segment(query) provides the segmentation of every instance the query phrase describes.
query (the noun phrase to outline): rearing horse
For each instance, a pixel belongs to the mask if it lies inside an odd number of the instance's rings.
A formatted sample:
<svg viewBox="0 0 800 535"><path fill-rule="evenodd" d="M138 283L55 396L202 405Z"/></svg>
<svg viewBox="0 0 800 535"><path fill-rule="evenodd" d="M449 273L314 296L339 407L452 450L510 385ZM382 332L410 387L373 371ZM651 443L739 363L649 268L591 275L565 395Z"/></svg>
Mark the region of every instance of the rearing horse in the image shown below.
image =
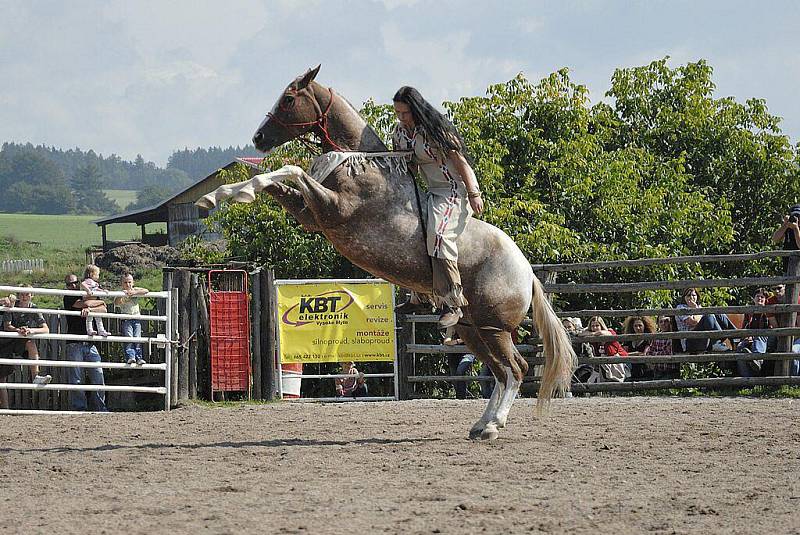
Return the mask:
<svg viewBox="0 0 800 535"><path fill-rule="evenodd" d="M422 293L430 293L432 275L411 176L402 166L383 165L368 157L357 166L346 162L332 168L329 174L314 179L297 166L287 165L276 171L258 175L248 181L222 186L196 203L208 209L227 197L238 202L252 202L257 192L267 191L308 230L322 232L343 256L373 275ZM576 358L566 333L551 307L529 263L514 241L496 227L477 219L471 219L457 241L459 266L464 293L469 303L456 329L467 348L491 369L496 379L495 388L483 414L470 430L469 438L496 439L499 428L503 428L528 366L514 345L511 335L532 307L535 326L544 346L545 368L539 389L537 409L544 407L553 395L567 390ZM320 138L324 153L354 151L366 153L384 153L389 150L366 122L348 102L314 80L319 70L319 66L292 80L252 138L257 149L266 152L310 131ZM290 178L296 187L282 183Z"/></svg>

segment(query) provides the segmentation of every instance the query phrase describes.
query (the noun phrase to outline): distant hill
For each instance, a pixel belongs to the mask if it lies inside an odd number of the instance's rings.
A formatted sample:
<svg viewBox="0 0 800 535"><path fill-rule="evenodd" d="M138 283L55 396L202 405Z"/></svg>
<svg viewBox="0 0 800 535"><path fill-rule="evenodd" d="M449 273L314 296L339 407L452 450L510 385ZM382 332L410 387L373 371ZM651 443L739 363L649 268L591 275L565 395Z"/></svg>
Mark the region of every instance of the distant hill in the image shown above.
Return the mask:
<svg viewBox="0 0 800 535"><path fill-rule="evenodd" d="M167 169L178 169L183 171L195 181L210 174L233 161L236 157L245 156L253 157L261 155L251 144L244 147L229 147L225 149L218 147L176 150L168 159Z"/></svg>
<svg viewBox="0 0 800 535"><path fill-rule="evenodd" d="M229 163L237 156L255 156L259 153L251 146L222 148L218 147L177 150L171 155L166 168L162 168L138 155L134 161L127 161L114 154L107 156L99 155L92 150L84 151L79 148L67 149L37 145L5 142L0 150L0 189L6 193L0 200L0 211L48 214L94 213L103 215L123 209L107 198L102 190L125 190L148 193L143 203L152 202L153 192L165 196L184 188ZM96 190L98 197L91 198Z"/></svg>

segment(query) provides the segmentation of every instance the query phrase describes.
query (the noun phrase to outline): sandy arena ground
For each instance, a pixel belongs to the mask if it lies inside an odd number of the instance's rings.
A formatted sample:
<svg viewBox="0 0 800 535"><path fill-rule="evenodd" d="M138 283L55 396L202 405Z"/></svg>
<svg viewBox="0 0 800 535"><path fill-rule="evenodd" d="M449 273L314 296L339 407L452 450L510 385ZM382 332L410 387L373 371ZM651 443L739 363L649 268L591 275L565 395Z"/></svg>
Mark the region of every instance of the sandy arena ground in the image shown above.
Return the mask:
<svg viewBox="0 0 800 535"><path fill-rule="evenodd" d="M800 400L610 398L560 399L548 420L535 419L532 400L518 400L512 411L508 427L496 442L469 441L465 434L484 406L482 401L429 400L402 402L333 404L280 404L226 408L185 407L171 412L73 416L0 416L0 533L523 533L787 533L800 534Z"/></svg>

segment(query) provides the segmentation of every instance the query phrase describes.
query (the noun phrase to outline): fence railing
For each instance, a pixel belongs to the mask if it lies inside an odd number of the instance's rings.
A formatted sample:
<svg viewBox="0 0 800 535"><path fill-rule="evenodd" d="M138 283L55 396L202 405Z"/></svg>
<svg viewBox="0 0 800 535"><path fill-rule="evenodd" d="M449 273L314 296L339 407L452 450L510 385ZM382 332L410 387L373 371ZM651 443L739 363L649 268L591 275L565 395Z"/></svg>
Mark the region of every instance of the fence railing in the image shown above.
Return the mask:
<svg viewBox="0 0 800 535"><path fill-rule="evenodd" d="M121 319L136 319L144 322L149 321L164 326L151 336L130 337L120 336L90 336L63 333L64 322L58 320L67 316L81 316L81 311L42 308L0 307L0 312L39 313L46 317L50 332L46 334L31 334L24 337L14 332L0 332L0 339L23 338L44 342L39 344L40 359L0 358L0 364L26 367L37 366L59 370L55 375L56 382L45 385L37 385L21 381L27 374L17 374L20 382L1 382L0 388L17 392L30 391L33 395L30 399L15 398L15 405L26 405L40 408L45 407L52 410L20 409L2 409L0 414L53 413L65 408L68 403L66 397L47 399L47 394L51 392L72 391L134 392L164 395L164 409L169 410L172 405L171 376L174 366L172 344L175 338L174 326L176 325L177 311L173 306L178 291L166 292L150 292L142 297L164 301L167 313L162 315L134 315L103 313L91 313L90 316ZM65 344L74 342L103 343L139 343L147 345L147 354L155 355L154 349L163 349L164 358L162 362L134 366L117 362L78 362L66 360ZM164 372L163 386L70 384L64 382L66 368L86 368L156 370ZM0 292L85 297L85 292L81 291L43 288L0 286ZM110 291L94 297L99 298L125 297L126 293L119 291ZM48 359L50 355L63 358Z"/></svg>
<svg viewBox="0 0 800 535"><path fill-rule="evenodd" d="M6 260L0 261L0 273L8 273L25 272L40 271L44 270L44 259L19 259L17 260Z"/></svg>
<svg viewBox="0 0 800 535"><path fill-rule="evenodd" d="M724 377L645 380L618 382L602 382L594 384L573 383L573 392L628 391L713 387L740 387L760 385L800 385L800 376L789 376L789 361L800 360L800 354L791 352L793 340L800 337L798 320L800 285L800 251L768 251L754 254L713 255L566 264L538 264L533 266L548 294L607 293L637 292L647 290L678 290L688 288L705 288L786 285L784 303L771 305L719 306L692 309L691 314L735 314L754 313L775 314L780 326L774 329L741 329L722 331L690 331L594 336L589 339L575 338L579 342L633 341L663 339L706 339L710 340L735 339L752 336L777 337L777 348L768 353L726 352L704 352L695 354L606 356L579 359L579 364L597 365L622 363L637 364L684 364L762 360L774 362L772 375L758 377ZM777 257L789 257L787 271L783 276L648 281L617 283L556 284L557 274L567 272L714 262L746 262ZM418 375L414 372L420 359L432 355L468 353L466 346L449 346L438 344L420 344L416 342L416 324L436 322L436 316L399 316L397 324L402 326L399 361L399 385L400 399L414 398L414 384L436 381L481 381L487 379L473 376L452 376ZM556 313L560 317L587 317L667 316L686 315L686 310L664 307L650 308L561 310ZM537 386L540 379L537 373L543 363L537 338L533 336L530 343L516 346L532 365L525 380L526 385Z"/></svg>

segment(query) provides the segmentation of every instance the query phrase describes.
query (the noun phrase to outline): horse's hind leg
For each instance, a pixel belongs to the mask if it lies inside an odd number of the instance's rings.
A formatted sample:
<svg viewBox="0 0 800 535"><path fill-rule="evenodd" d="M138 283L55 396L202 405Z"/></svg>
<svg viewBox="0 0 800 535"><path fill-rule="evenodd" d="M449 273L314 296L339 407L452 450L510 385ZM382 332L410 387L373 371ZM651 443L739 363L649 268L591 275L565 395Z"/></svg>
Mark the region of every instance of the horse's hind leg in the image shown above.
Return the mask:
<svg viewBox="0 0 800 535"><path fill-rule="evenodd" d="M491 353L502 366L502 375L498 375L498 379L504 382L504 388L497 405L494 418L488 421L481 436L482 439L493 439L497 437L498 429L505 427L508 415L518 392L527 369L527 364L521 356L514 345L510 332L496 329L486 328L478 330L481 338Z"/></svg>
<svg viewBox="0 0 800 535"><path fill-rule="evenodd" d="M456 328L459 336L464 342L468 349L474 353L479 360L487 365L492 372L495 378L495 385L490 398L481 417L472 427L469 432L469 439L475 439L482 436L487 423L494 420L499 403L504 391L504 383L497 378L505 378L505 372L503 366L494 357L489 349L483 341L477 330L473 327L460 324Z"/></svg>

